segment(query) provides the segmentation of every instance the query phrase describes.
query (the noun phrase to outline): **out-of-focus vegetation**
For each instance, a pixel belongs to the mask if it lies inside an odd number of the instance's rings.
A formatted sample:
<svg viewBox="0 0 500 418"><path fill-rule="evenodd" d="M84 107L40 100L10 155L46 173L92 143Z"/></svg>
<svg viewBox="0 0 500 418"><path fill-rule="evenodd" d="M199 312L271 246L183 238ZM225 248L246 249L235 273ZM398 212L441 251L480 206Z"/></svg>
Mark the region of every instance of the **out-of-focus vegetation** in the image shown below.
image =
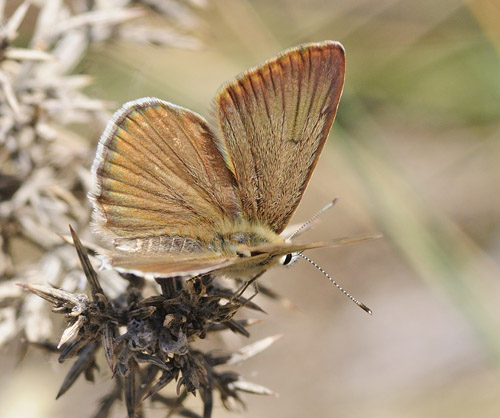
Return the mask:
<svg viewBox="0 0 500 418"><path fill-rule="evenodd" d="M454 0L417 2L408 0L320 1L211 0L197 15L202 49L172 49L113 40L93 48L77 70L93 75L95 82L86 93L119 104L143 96L155 96L192 109L208 117L213 96L218 86L243 70L275 55L279 50L301 43L329 39L342 41L347 53L347 80L335 125L295 220L302 222L335 196L341 196L336 208L323 216L321 226L309 234L316 239L375 231L383 232L383 239L344 248L313 252L309 255L351 292L375 311L371 318L339 294L318 271L300 263L294 270L277 270L267 274L264 282L292 300L298 311L262 300L269 314L264 324L253 329L253 338L284 332L284 337L270 349L241 368L241 373L281 394L279 398L248 397L248 411L241 416L313 417L497 417L500 410L500 163L500 5L484 0L465 2ZM244 344L230 335L225 343L234 348ZM71 400L71 395L58 401L62 412ZM216 416L227 416L221 406ZM97 140L94 130L89 140Z"/></svg>

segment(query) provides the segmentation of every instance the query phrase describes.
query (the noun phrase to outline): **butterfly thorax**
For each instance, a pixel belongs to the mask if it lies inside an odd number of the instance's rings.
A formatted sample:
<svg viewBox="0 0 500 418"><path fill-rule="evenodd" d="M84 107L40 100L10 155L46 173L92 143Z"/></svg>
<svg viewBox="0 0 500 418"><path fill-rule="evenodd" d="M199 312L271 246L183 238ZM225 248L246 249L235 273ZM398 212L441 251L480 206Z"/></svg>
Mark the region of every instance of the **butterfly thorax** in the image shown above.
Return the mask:
<svg viewBox="0 0 500 418"><path fill-rule="evenodd" d="M234 255L245 256L245 249L251 247L256 247L260 245L285 241L267 226L244 221L229 227L226 231L224 231L216 234L208 245L211 250L224 255L229 256Z"/></svg>

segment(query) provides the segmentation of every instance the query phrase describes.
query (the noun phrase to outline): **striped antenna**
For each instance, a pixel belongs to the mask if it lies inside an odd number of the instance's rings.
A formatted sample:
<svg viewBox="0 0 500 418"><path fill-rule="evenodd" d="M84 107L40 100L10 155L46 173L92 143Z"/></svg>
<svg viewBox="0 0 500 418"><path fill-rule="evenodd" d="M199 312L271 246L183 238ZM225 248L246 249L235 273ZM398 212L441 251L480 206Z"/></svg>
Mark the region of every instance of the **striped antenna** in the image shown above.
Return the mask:
<svg viewBox="0 0 500 418"><path fill-rule="evenodd" d="M322 214L326 211L334 206L338 199L339 198L335 198L335 199L318 212L311 218L303 224L294 232L286 239L290 240L295 236L299 234L308 226Z"/></svg>
<svg viewBox="0 0 500 418"><path fill-rule="evenodd" d="M306 256L301 253L297 253L298 255L299 256L307 261L315 267L325 275L342 293L366 312L371 315L372 315L372 310L352 296L345 290L324 270L316 263L312 260Z"/></svg>

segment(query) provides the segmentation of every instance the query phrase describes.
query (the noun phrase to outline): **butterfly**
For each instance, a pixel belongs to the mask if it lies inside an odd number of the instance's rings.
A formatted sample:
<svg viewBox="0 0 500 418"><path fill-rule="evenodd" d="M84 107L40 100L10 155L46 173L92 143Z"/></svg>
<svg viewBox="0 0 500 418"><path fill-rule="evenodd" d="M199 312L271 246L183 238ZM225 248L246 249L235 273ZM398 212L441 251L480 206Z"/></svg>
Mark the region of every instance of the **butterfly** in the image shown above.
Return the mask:
<svg viewBox="0 0 500 418"><path fill-rule="evenodd" d="M332 40L302 45L286 50L264 63L241 74L221 87L215 97L215 126L210 125L203 117L187 109L156 98L143 98L127 103L113 115L100 139L92 168L93 186L90 196L93 206L92 230L113 248L104 257L115 270L152 278L187 277L210 274L239 278L253 278L280 262L285 265L293 259L292 255L308 249L339 245L356 240L345 239L317 242L295 242L280 236L292 217L302 197L333 123L344 84L345 54L341 44Z"/></svg>

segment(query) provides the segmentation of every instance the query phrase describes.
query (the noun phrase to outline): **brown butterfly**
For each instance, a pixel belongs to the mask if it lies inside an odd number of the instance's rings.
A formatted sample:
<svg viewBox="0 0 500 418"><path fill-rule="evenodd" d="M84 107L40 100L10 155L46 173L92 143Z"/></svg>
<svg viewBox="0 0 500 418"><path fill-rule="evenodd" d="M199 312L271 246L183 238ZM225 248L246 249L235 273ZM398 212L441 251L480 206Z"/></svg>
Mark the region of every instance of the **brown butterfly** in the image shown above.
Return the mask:
<svg viewBox="0 0 500 418"><path fill-rule="evenodd" d="M115 248L107 256L109 262L116 270L156 278L179 276L188 277L211 273L240 278L253 278L281 261L285 265L292 260L291 254L314 248L341 245L358 239L342 239L323 242L295 243L280 236L298 206L332 125L344 84L345 62L344 48L339 42L325 41L303 45L286 50L274 58L242 74L220 88L215 99L218 127L211 127L203 117L189 110L155 98L144 98L127 103L113 116L100 139L93 167L93 189L90 194L93 205L93 230Z"/></svg>

